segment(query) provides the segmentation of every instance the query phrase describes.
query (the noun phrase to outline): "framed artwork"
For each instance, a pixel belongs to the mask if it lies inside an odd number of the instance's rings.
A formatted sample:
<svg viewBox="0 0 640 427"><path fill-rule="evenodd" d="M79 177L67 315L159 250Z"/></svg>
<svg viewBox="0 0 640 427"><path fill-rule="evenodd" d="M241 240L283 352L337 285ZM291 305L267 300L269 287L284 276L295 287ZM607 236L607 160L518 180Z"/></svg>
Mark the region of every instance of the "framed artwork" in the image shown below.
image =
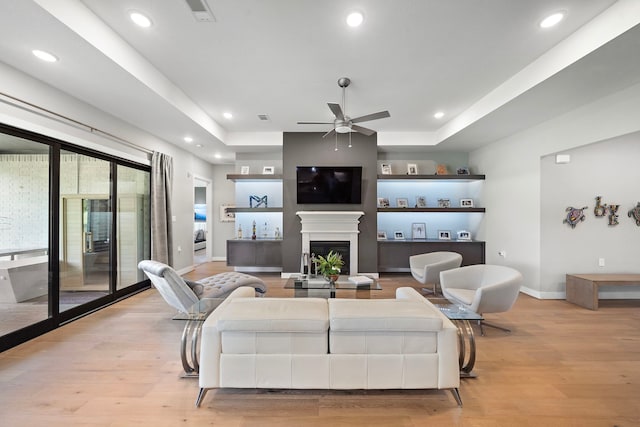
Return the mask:
<svg viewBox="0 0 640 427"><path fill-rule="evenodd" d="M274 167L272 166L264 166L263 169L263 174L274 174Z"/></svg>
<svg viewBox="0 0 640 427"><path fill-rule="evenodd" d="M438 233L438 239L441 240L451 240L451 232L447 230L439 230Z"/></svg>
<svg viewBox="0 0 640 427"><path fill-rule="evenodd" d="M234 208L235 206L236 205L227 204L224 204L220 205L220 222L231 222L235 221L235 213L229 211L229 208Z"/></svg>
<svg viewBox="0 0 640 427"><path fill-rule="evenodd" d="M397 198L396 201L396 206L399 208L408 208L408 199L406 198Z"/></svg>
<svg viewBox="0 0 640 427"><path fill-rule="evenodd" d="M392 174L391 165L392 164L388 164L384 163L382 164L381 165L381 173L384 175L388 175Z"/></svg>
<svg viewBox="0 0 640 427"><path fill-rule="evenodd" d="M463 230L461 230L457 232L457 240L470 241L471 239L471 234L469 231Z"/></svg>
<svg viewBox="0 0 640 427"><path fill-rule="evenodd" d="M390 207L389 199L388 198L380 197L378 198L377 199L378 207L382 208L386 208Z"/></svg>
<svg viewBox="0 0 640 427"><path fill-rule="evenodd" d="M469 175L470 173L469 168L467 167L462 167L457 169L457 175Z"/></svg>
<svg viewBox="0 0 640 427"><path fill-rule="evenodd" d="M438 164L436 168L436 175L446 175L448 174L448 170L446 165L444 164Z"/></svg>
<svg viewBox="0 0 640 427"><path fill-rule="evenodd" d="M239 172L243 175L248 175L250 170L250 167L248 166L241 166L241 171Z"/></svg>
<svg viewBox="0 0 640 427"><path fill-rule="evenodd" d="M416 208L426 208L427 206L426 197L424 196L416 196Z"/></svg>
<svg viewBox="0 0 640 427"><path fill-rule="evenodd" d="M377 240L387 240L387 236L385 231L383 231L379 230L377 233Z"/></svg>
<svg viewBox="0 0 640 427"><path fill-rule="evenodd" d="M424 223L413 223L412 226L412 238L413 240L420 239L426 239L426 224Z"/></svg>
<svg viewBox="0 0 640 427"><path fill-rule="evenodd" d="M460 199L460 207L466 208L470 208L474 207L474 204L473 199Z"/></svg>
<svg viewBox="0 0 640 427"><path fill-rule="evenodd" d="M402 231L395 231L394 234L394 239L397 240L403 240L405 239L404 234Z"/></svg>
<svg viewBox="0 0 640 427"><path fill-rule="evenodd" d="M417 175L417 164L413 164L409 163L407 166L407 174L410 175Z"/></svg>
<svg viewBox="0 0 640 427"><path fill-rule="evenodd" d="M438 207L441 208L449 208L451 207L450 200L451 199L438 199Z"/></svg>

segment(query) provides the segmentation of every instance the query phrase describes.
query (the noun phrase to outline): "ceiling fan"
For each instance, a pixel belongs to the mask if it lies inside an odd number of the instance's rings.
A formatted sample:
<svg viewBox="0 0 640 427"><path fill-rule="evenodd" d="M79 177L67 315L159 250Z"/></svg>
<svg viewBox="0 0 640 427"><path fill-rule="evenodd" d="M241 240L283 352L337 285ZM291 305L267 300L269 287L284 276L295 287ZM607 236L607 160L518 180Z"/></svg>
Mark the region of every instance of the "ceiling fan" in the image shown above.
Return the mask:
<svg viewBox="0 0 640 427"><path fill-rule="evenodd" d="M327 103L335 118L334 122L296 122L299 124L333 124L334 128L322 136L324 137L331 136L337 133L344 133L357 132L369 136L373 135L376 131L354 124L357 123L390 117L389 111L382 111L362 116L355 118L351 118L345 114L345 96L346 88L352 82L348 77L343 77L338 80L338 86L342 88L342 105L334 103Z"/></svg>

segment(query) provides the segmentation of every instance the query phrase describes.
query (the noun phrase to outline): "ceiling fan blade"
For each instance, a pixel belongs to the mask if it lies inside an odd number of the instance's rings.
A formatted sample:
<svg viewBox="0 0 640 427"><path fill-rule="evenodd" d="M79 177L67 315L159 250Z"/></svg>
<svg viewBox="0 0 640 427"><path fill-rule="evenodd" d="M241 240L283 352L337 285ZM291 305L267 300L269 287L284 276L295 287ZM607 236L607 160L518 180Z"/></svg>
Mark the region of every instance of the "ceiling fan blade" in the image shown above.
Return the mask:
<svg viewBox="0 0 640 427"><path fill-rule="evenodd" d="M390 117L390 113L387 111L382 111L380 112L374 113L352 119L351 120L352 123L356 123L361 122L373 120Z"/></svg>
<svg viewBox="0 0 640 427"><path fill-rule="evenodd" d="M367 136L370 136L376 133L376 131L360 126L356 125L352 125L351 128L354 131L358 132Z"/></svg>
<svg viewBox="0 0 640 427"><path fill-rule="evenodd" d="M333 129L322 136L324 137L322 138L326 138L325 137L334 135L336 133L335 129Z"/></svg>
<svg viewBox="0 0 640 427"><path fill-rule="evenodd" d="M328 105L332 112L336 117L336 118L340 120L344 120L344 115L341 106L338 104L332 103L328 103Z"/></svg>
<svg viewBox="0 0 640 427"><path fill-rule="evenodd" d="M335 124L332 122L297 122L297 124Z"/></svg>

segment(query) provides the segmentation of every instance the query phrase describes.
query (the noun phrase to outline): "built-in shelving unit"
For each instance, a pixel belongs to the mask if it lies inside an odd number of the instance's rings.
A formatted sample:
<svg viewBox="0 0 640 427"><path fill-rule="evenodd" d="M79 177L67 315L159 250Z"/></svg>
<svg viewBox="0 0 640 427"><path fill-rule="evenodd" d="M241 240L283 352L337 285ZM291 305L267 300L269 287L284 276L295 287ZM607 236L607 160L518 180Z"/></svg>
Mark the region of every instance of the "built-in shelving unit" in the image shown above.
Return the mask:
<svg viewBox="0 0 640 427"><path fill-rule="evenodd" d="M274 237L276 228L282 231L282 175L268 174L228 174L227 179L236 183L236 207L227 208L228 212L235 213L236 223L236 234L239 227L242 227L243 239L227 239L227 265L235 267L240 270L244 268L282 268L282 240ZM273 207L249 207L249 199L250 195L261 196L268 195L268 204L280 205ZM257 239L251 240L253 224L255 220ZM267 232L265 238L265 223Z"/></svg>
<svg viewBox="0 0 640 427"><path fill-rule="evenodd" d="M400 199L404 199L411 206L417 206L417 198L429 199L426 207L404 207L392 206L378 207L378 228L386 234L389 238L378 240L378 271L383 272L409 272L409 256L417 254L438 251L454 251L463 254L463 265L485 263L485 242L476 240L457 240L457 231L469 231L473 237L477 231L477 225L486 211L484 207L469 207L457 206L463 199L477 201L480 191L479 183L485 180L485 175L383 175L378 175L378 197L400 205ZM413 239L411 233L414 223L424 224L427 231L427 238ZM448 199L451 207L440 207L437 202L442 199ZM447 231L451 239L438 239L440 231ZM404 238L394 239L396 232L401 233Z"/></svg>

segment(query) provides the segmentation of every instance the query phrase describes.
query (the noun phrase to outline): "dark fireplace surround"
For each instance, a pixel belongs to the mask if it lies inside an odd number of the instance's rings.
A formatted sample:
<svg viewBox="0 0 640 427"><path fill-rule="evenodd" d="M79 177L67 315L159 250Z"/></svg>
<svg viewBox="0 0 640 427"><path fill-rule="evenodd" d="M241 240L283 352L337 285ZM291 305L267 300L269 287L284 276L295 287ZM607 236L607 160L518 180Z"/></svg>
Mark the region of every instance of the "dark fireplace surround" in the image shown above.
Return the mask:
<svg viewBox="0 0 640 427"><path fill-rule="evenodd" d="M350 241L310 241L310 252L312 256L316 256L320 255L324 257L328 255L331 250L342 255L344 263L340 274L345 275L350 275Z"/></svg>

